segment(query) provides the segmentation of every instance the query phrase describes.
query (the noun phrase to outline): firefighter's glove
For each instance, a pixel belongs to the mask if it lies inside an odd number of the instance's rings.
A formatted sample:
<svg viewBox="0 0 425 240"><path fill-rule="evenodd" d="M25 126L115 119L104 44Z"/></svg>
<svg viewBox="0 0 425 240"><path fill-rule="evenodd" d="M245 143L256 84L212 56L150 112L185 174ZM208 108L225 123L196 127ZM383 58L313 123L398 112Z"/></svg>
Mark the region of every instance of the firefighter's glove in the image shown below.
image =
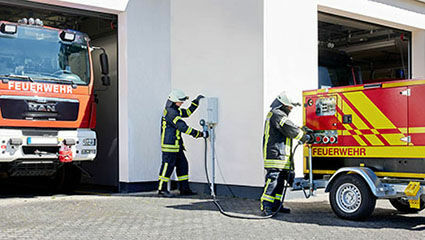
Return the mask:
<svg viewBox="0 0 425 240"><path fill-rule="evenodd" d="M308 138L306 142L306 143L310 144L314 143L315 138L313 133L307 133Z"/></svg>
<svg viewBox="0 0 425 240"><path fill-rule="evenodd" d="M200 99L205 98L203 95L199 95L191 102L195 102L193 103L198 104L200 100Z"/></svg>
<svg viewBox="0 0 425 240"><path fill-rule="evenodd" d="M311 134L307 134L307 132L303 137L302 139L298 140L299 142L299 144L307 144L311 142L309 141L314 141L314 139Z"/></svg>
<svg viewBox="0 0 425 240"><path fill-rule="evenodd" d="M205 139L209 137L209 132L207 131L203 131L202 133L202 137L205 138Z"/></svg>
<svg viewBox="0 0 425 240"><path fill-rule="evenodd" d="M310 134L308 133L313 133L314 131L306 126L304 126L301 128L305 133Z"/></svg>

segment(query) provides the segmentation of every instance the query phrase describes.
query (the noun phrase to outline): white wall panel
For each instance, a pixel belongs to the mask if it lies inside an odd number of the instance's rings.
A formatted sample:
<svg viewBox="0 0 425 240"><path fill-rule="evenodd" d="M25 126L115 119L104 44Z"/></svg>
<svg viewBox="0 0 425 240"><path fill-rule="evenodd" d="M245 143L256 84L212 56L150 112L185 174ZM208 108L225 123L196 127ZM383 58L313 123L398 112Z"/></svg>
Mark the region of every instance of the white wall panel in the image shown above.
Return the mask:
<svg viewBox="0 0 425 240"><path fill-rule="evenodd" d="M170 73L170 0L131 0L126 11L119 18L120 43L119 47L120 75L119 103L120 119L120 182L157 181L160 161L160 119L166 98L171 88Z"/></svg>
<svg viewBox="0 0 425 240"><path fill-rule="evenodd" d="M315 1L294 1L264 0L264 94L263 117L270 109L269 107L271 103L282 90L302 102L302 90L313 89L317 87L318 77L318 52L317 43L318 39L317 18L317 9ZM298 107L293 110L289 116L298 126L302 126L302 108ZM302 151L299 147L294 159L296 172L299 177L302 173Z"/></svg>
<svg viewBox="0 0 425 240"><path fill-rule="evenodd" d="M219 122L217 128L217 168L216 172L217 182L240 185L259 186L263 184L263 174L261 154L261 148L263 121L262 108L263 104L262 73L262 1L254 0L176 0L171 2L171 36L172 86L186 91L192 99L199 93L219 98ZM194 139L185 135L184 139L190 164L190 173L191 181L198 182L205 182L203 156L203 141L199 139ZM203 114L201 109L187 121L192 127L200 128L198 123Z"/></svg>

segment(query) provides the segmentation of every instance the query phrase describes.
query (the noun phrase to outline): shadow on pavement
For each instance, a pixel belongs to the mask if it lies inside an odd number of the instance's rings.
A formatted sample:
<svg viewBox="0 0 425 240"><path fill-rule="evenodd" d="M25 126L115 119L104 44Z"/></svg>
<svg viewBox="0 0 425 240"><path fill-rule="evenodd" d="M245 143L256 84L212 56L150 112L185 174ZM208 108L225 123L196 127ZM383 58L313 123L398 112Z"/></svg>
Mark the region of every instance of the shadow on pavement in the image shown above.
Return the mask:
<svg viewBox="0 0 425 240"><path fill-rule="evenodd" d="M351 221L338 218L333 212L327 201L313 202L292 202L285 203L285 206L291 208L291 214L280 213L271 220L261 220L264 221L280 221L296 223L311 224L323 226L330 226L371 229L381 229L386 228L403 229L417 231L421 231L425 230L425 217L417 214L401 214L396 210L384 208L376 208L372 216L365 220L361 221ZM231 213L242 214L247 216L260 215L259 205L259 201L242 199L225 199L220 202L226 212ZM166 206L169 208L184 210L197 210L218 211L212 201L199 201L190 204Z"/></svg>
<svg viewBox="0 0 425 240"><path fill-rule="evenodd" d="M0 199L15 198L31 198L43 196L53 196L58 194L69 195L108 195L114 193L114 189L107 187L93 185L83 184L79 185L77 189L73 191L66 192L59 190L55 189L55 184L52 179L41 177L21 177L17 178L1 179L0 182Z"/></svg>
<svg viewBox="0 0 425 240"><path fill-rule="evenodd" d="M0 198L30 198L40 196L50 196L56 194L52 190L51 184L49 180L50 179L37 177L38 178L24 177L17 178L3 179L0 182Z"/></svg>

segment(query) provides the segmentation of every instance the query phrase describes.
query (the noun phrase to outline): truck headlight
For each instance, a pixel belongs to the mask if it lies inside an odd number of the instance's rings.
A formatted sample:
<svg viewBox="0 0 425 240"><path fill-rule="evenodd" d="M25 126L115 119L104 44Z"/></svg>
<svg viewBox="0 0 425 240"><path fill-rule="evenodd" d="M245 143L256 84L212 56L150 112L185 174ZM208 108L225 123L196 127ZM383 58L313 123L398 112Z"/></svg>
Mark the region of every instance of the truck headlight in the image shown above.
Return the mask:
<svg viewBox="0 0 425 240"><path fill-rule="evenodd" d="M83 146L95 146L96 144L96 139L94 138L85 138L87 139L83 139Z"/></svg>

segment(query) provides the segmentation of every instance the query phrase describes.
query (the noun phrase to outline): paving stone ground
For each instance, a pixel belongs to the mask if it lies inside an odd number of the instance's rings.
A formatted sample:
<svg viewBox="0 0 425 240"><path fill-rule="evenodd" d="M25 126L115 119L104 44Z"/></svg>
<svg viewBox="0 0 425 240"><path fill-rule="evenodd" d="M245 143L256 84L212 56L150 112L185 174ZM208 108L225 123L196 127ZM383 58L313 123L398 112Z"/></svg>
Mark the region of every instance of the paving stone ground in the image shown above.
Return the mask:
<svg viewBox="0 0 425 240"><path fill-rule="evenodd" d="M327 194L321 193L310 199L303 199L293 195L286 205L292 209L292 213L288 215L281 214L273 219L265 220L244 220L228 218L220 214L206 196L198 196L187 198L158 198L152 193L147 193L123 195L99 195L80 193L72 195L30 194L31 195L5 194L0 192L0 239L345 239L425 239L425 211L415 214L399 214L386 200L378 201L376 209L372 217L366 221L360 222L341 220L334 215L329 205ZM255 200L234 198L226 198L221 200L224 208L234 213L259 214L259 201Z"/></svg>

